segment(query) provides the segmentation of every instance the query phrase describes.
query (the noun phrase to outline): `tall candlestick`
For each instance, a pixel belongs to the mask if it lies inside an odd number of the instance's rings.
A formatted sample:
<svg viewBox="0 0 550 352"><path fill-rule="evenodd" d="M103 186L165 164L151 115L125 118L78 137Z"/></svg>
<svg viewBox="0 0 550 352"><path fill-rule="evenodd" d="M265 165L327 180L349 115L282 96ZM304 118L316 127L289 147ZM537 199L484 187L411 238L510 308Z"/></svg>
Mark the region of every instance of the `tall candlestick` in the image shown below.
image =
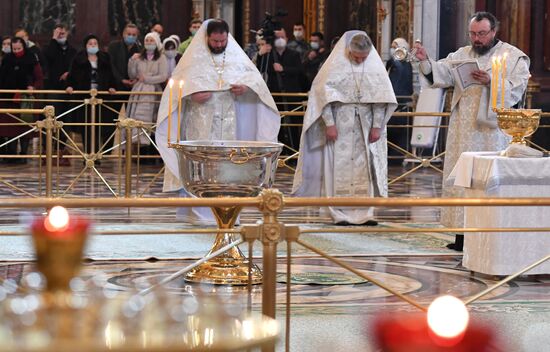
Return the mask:
<svg viewBox="0 0 550 352"><path fill-rule="evenodd" d="M180 80L179 84L178 99L178 118L177 129L177 133L178 143L181 139L181 123L182 115L181 117L182 111L182 98L183 84L184 84L183 80Z"/></svg>
<svg viewBox="0 0 550 352"><path fill-rule="evenodd" d="M496 85L496 92L495 107L498 107L498 94L501 84L500 80L501 76L501 56L497 56L496 61L496 80L497 78Z"/></svg>
<svg viewBox="0 0 550 352"><path fill-rule="evenodd" d="M501 91L501 108L504 108L505 96L506 76L506 59L508 54L506 51L503 55L502 62L502 81L501 86L502 84Z"/></svg>
<svg viewBox="0 0 550 352"><path fill-rule="evenodd" d="M498 81L497 83L498 78L497 73L497 59L494 55L491 59L491 105L494 111L495 108L496 110L497 104L497 87Z"/></svg>
<svg viewBox="0 0 550 352"><path fill-rule="evenodd" d="M168 131L167 133L168 145L170 145L171 139L171 125L172 105L173 87L174 81L175 80L171 79L169 81L169 99L168 118Z"/></svg>

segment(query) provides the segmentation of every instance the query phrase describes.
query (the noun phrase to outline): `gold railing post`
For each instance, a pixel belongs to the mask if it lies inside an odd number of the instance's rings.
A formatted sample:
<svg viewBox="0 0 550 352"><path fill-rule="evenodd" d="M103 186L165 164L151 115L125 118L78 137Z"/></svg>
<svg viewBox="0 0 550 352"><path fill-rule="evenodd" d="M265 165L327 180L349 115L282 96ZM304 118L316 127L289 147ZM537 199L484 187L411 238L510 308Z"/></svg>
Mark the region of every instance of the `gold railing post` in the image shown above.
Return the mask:
<svg viewBox="0 0 550 352"><path fill-rule="evenodd" d="M44 126L46 130L46 168L45 172L46 176L46 197L52 197L52 170L53 136L53 131L55 128L55 110L53 106L46 106L44 109L45 121Z"/></svg>
<svg viewBox="0 0 550 352"><path fill-rule="evenodd" d="M125 159L125 197L127 198L131 197L131 180L132 158L132 130L127 123L125 127L126 132Z"/></svg>
<svg viewBox="0 0 550 352"><path fill-rule="evenodd" d="M90 146L90 156L95 155L97 151L96 148L96 106L103 104L103 99L96 98L98 93L97 89L91 89L90 94L91 98L87 102L91 108L91 113L90 115L91 121L90 139L91 137ZM92 157L93 161L97 159Z"/></svg>
<svg viewBox="0 0 550 352"><path fill-rule="evenodd" d="M278 242L281 241L284 229L284 225L278 221L277 217L279 212L283 209L284 202L282 193L275 189L264 189L260 195L262 199L259 209L263 214L263 220L261 234L261 238L263 246L263 257L262 308L262 313L267 316L275 319L276 311L276 284L277 246Z"/></svg>

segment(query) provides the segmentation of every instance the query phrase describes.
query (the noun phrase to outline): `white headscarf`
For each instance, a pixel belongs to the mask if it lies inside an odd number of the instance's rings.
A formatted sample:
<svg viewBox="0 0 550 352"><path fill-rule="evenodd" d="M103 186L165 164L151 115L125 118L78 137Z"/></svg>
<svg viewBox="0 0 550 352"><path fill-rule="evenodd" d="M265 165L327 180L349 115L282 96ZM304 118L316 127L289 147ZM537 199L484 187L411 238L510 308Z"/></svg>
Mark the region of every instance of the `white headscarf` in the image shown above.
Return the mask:
<svg viewBox="0 0 550 352"><path fill-rule="evenodd" d="M144 39L151 38L153 38L155 41L156 46L159 51L162 50L162 46L160 37L158 33L156 32L151 32L147 34L146 34Z"/></svg>
<svg viewBox="0 0 550 352"><path fill-rule="evenodd" d="M181 40L179 36L175 34L172 35L167 38L170 38L172 39L176 42L177 46L176 44L176 49L178 48L181 43Z"/></svg>

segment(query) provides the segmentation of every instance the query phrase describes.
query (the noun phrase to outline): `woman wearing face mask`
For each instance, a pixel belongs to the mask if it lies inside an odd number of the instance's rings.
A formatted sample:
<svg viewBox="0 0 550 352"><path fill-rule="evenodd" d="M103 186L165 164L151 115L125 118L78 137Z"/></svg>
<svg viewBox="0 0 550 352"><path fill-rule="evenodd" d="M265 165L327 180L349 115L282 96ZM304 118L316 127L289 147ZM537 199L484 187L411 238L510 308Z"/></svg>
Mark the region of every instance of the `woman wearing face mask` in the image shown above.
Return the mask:
<svg viewBox="0 0 550 352"><path fill-rule="evenodd" d="M180 59L182 55L178 53L176 48L178 47L177 42L174 37L167 37L163 42L163 53L166 57L168 68L168 77L171 77L173 71Z"/></svg>
<svg viewBox="0 0 550 352"><path fill-rule="evenodd" d="M7 54L11 53L11 37L7 36L3 36L5 37L2 37L2 50L0 53L0 66L3 59Z"/></svg>
<svg viewBox="0 0 550 352"><path fill-rule="evenodd" d="M130 58L128 66L128 72L130 79L134 79L138 81L133 87L132 92L162 92L163 88L162 86L168 78L168 64L166 56L160 53L161 45L160 38L154 33L149 33L145 36L144 43L144 47L141 53L135 54ZM149 123L154 123L157 115L159 96L147 95L131 95L128 104L126 112L128 117L143 121ZM142 132L138 139L141 146L150 146L150 140ZM132 133L132 142L136 145L138 141L137 137L141 130L135 128Z"/></svg>
<svg viewBox="0 0 550 352"><path fill-rule="evenodd" d="M3 59L0 69L0 89L11 89L31 91L27 93L14 93L3 94L2 98L13 99L9 102L2 103L2 107L13 108L32 108L32 103L28 100L32 98L32 89L41 89L43 85L43 73L36 57L28 51L24 40L20 38L11 38L11 53L6 54ZM10 138L17 136L29 130L29 126L2 126L0 136ZM29 142L31 135L29 134L18 139L21 149L20 155L27 155ZM17 146L17 140L7 145L7 153L12 155L16 154ZM27 122L31 122L35 120L36 116L29 114L20 114L21 119ZM0 115L0 122L7 123L19 122L6 115ZM7 159L6 161L10 163L25 163L27 159Z"/></svg>
<svg viewBox="0 0 550 352"><path fill-rule="evenodd" d="M78 52L73 61L67 79L67 93L72 94L76 90L81 90L88 91L95 88L99 91L109 91L110 95L116 92L115 88L116 82L111 69L110 58L106 52L100 50L98 38L94 35L90 34L83 40L84 49ZM86 134L86 126L76 126L75 131L83 136L84 151L87 153L95 153L100 149L102 142L108 138L114 129L114 126L97 126L89 127ZM97 120L96 122L109 123L113 122L114 116L109 109L101 109L101 121ZM69 122L92 122L90 121L85 121L85 117L91 114L85 114L82 110L77 113L70 116L74 117ZM91 128L96 128L96 147L94 151L91 150ZM90 97L89 94L82 94L77 99L86 99ZM108 99L108 96L101 96L102 99Z"/></svg>

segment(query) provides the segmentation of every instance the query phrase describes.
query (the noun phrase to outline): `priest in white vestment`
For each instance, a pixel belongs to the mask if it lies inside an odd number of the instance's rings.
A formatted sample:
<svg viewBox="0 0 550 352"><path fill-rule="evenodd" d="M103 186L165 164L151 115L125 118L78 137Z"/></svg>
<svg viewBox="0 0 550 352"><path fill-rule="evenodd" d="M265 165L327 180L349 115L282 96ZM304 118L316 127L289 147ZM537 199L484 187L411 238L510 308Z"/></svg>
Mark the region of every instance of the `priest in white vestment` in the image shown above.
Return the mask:
<svg viewBox="0 0 550 352"><path fill-rule="evenodd" d="M451 105L451 113L447 135L442 197L463 197L463 190L447 183L447 179L461 154L470 151L497 151L505 149L509 139L497 128L496 115L491 106L491 61L493 57L507 55L505 81L503 85L501 79L497 89L497 106L512 107L520 102L527 87L530 61L527 55L517 48L495 38L499 23L494 16L487 12L478 12L471 18L469 28L470 45L460 48L444 59L435 61L428 57L425 50L420 44L416 44L416 56L420 61L420 73L435 87L441 88L454 87ZM457 79L454 66L461 61L476 59L481 70L472 72L472 77L479 83L464 89ZM441 222L446 227L464 227L464 214L463 207L443 207L442 211ZM459 235L455 244L447 246L452 249L462 250L463 238ZM504 103L501 102L501 89L505 90Z"/></svg>
<svg viewBox="0 0 550 352"><path fill-rule="evenodd" d="M184 189L180 181L177 156L174 150L168 147L168 115L171 114L171 142L176 143L180 134L179 140L229 140L276 141L280 125L280 117L274 101L265 83L257 69L231 35L226 22L218 19L205 21L197 32L172 74L171 78L175 81L172 94L172 111L169 111L169 86L164 90L158 116L158 126L156 132L156 141L165 165L164 185L163 190L167 192L180 190L182 196L191 197ZM215 224L214 218L209 208L178 208L178 219L195 224ZM183 82L181 131L178 131L178 90L181 79Z"/></svg>
<svg viewBox="0 0 550 352"><path fill-rule="evenodd" d="M321 68L313 82L304 119L297 170L294 178L293 193L298 196L359 197L370 197L387 196L387 155L386 124L397 106L396 99L384 65L366 32L361 31L348 31L341 38ZM372 207L329 207L328 211L334 223L343 225L352 224L375 225Z"/></svg>

